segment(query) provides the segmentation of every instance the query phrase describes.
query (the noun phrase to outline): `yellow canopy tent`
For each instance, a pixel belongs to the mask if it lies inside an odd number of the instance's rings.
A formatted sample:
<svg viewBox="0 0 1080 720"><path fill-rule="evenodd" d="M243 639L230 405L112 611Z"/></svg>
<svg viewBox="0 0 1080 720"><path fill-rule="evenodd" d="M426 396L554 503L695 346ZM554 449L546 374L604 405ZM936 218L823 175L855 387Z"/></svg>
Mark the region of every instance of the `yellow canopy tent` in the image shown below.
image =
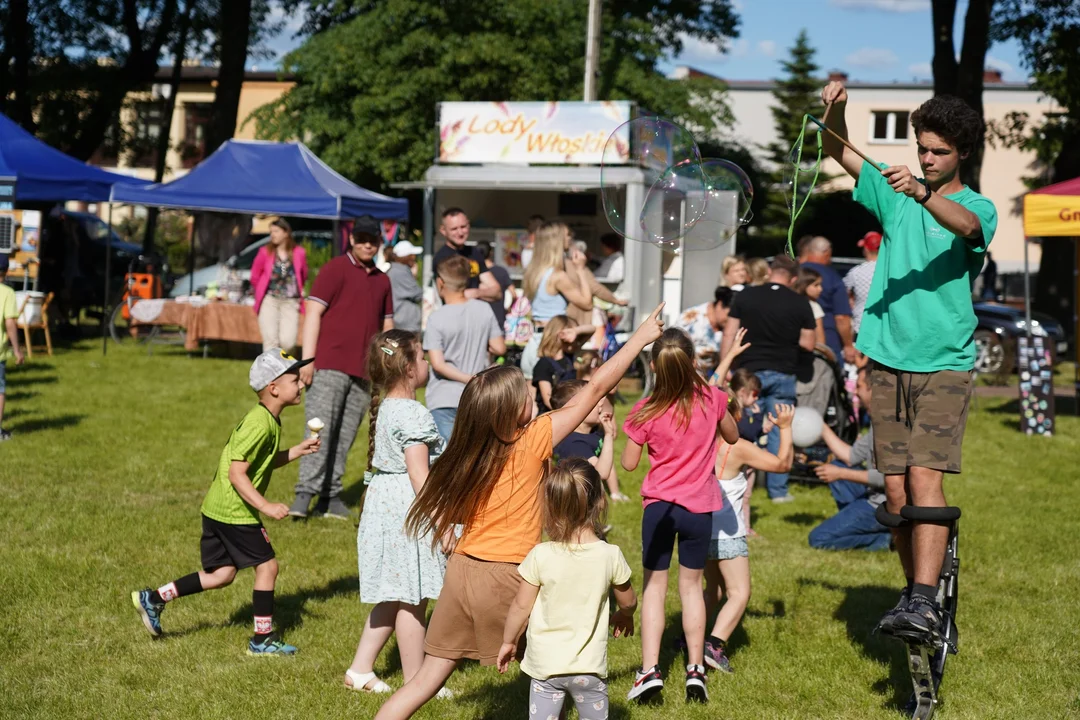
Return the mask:
<svg viewBox="0 0 1080 720"><path fill-rule="evenodd" d="M1024 250L1025 272L1025 303L1026 325L1029 335L1032 329L1027 239L1033 237L1080 237L1080 178L1075 178L1029 192L1024 196L1023 215L1025 238ZM1074 307L1074 342L1077 349L1077 390L1080 394L1080 286L1074 274L1074 291L1076 303ZM1080 272L1080 250L1077 254L1077 271Z"/></svg>

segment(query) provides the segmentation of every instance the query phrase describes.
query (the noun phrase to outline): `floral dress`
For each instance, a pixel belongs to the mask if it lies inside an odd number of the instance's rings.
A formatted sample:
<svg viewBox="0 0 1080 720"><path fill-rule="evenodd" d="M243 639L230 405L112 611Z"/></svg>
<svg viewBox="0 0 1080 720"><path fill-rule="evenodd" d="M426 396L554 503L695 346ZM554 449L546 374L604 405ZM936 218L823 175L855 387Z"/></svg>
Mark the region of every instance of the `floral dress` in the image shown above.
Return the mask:
<svg viewBox="0 0 1080 720"><path fill-rule="evenodd" d="M428 445L430 463L441 454L445 446L430 412L419 402L407 399L387 398L380 403L377 419L372 473L365 480L368 485L357 537L361 601L370 604L397 601L415 605L426 599L436 599L441 591L447 559L440 550L432 550L430 533L415 540L404 533L404 522L415 496L406 468L404 448L419 444Z"/></svg>

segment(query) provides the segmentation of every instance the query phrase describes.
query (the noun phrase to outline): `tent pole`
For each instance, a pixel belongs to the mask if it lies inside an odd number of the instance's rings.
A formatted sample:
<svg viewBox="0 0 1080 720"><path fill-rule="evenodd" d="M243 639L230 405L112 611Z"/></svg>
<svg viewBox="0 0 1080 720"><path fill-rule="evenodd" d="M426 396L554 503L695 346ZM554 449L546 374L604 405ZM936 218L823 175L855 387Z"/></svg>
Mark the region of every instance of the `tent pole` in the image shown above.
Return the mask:
<svg viewBox="0 0 1080 720"><path fill-rule="evenodd" d="M1032 336L1031 299L1030 292L1030 276L1028 239L1025 235L1023 244L1024 250L1024 301L1026 333L1029 343Z"/></svg>
<svg viewBox="0 0 1080 720"><path fill-rule="evenodd" d="M335 218L333 222L333 240L331 244L331 257L336 257L338 254L338 248L341 242L341 223L339 218Z"/></svg>
<svg viewBox="0 0 1080 720"><path fill-rule="evenodd" d="M102 313L102 352L104 357L107 353L108 339L109 330L108 325L111 320L110 305L109 300L111 265L111 258L112 248L111 241L113 229L112 220L112 212L113 206L111 202L108 205L108 230L106 240L105 274L104 281Z"/></svg>
<svg viewBox="0 0 1080 720"><path fill-rule="evenodd" d="M434 199L435 191L433 187L428 186L423 189L423 205L422 209L423 227L423 266L422 287L428 287L432 282L434 271L433 265L434 243Z"/></svg>
<svg viewBox="0 0 1080 720"><path fill-rule="evenodd" d="M1080 331L1080 239L1074 238L1075 265L1074 270L1074 325L1076 330ZM1074 374L1074 414L1080 415L1080 335L1074 334L1075 355Z"/></svg>
<svg viewBox="0 0 1080 720"><path fill-rule="evenodd" d="M190 238L190 242L188 264L189 288L189 298L194 295L195 236L195 225L197 218L193 217L191 226L189 230Z"/></svg>

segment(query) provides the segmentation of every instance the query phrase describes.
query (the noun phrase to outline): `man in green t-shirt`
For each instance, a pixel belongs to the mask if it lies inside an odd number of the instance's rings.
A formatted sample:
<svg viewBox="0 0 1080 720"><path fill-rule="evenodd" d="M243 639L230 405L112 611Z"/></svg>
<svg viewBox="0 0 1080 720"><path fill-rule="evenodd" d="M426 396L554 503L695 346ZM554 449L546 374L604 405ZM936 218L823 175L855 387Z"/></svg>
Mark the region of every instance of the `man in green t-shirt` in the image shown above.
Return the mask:
<svg viewBox="0 0 1080 720"><path fill-rule="evenodd" d="M2 425L6 396L6 360L13 359L18 366L23 363L24 357L20 348L17 323L18 311L16 296L13 289L4 283L9 267L9 258L7 254L0 254L0 322L4 323L0 331L0 441L10 439L12 433L2 429Z"/></svg>
<svg viewBox="0 0 1080 720"><path fill-rule="evenodd" d="M249 411L233 431L220 456L216 474L202 505L201 571L184 576L155 590L149 588L131 593L132 600L149 632L155 637L161 634L160 614L168 602L180 597L230 585L239 569L255 567L255 579L252 600L254 619L254 637L249 641L248 654L264 656L295 655L297 649L281 640L272 628L274 590L278 569L275 553L260 519L260 512L278 521L288 516L288 505L270 502L264 497L273 469L320 450L320 440L316 434L287 450L278 450L281 432L280 415L284 407L300 404L303 385L298 371L314 359L297 361L279 348L272 348L256 358L249 373L249 385L258 394L259 403Z"/></svg>
<svg viewBox="0 0 1080 720"><path fill-rule="evenodd" d="M960 472L962 443L974 369L976 319L972 305L972 287L997 226L997 213L992 203L960 181L960 168L976 146L984 125L980 115L958 98L939 96L926 102L910 115L923 177L918 179L907 166L874 167L828 133L822 133L824 150L857 181L853 197L879 219L885 231L858 335L857 348L874 362L871 377L876 466L886 476L886 510L896 516L904 505L944 508L943 474ZM884 632L909 637L937 636L942 618L935 599L949 528L939 523L913 522L892 532L908 583L897 606L884 616L878 628ZM822 90L822 102L832 106L827 125L841 137L847 137L845 114L847 92L842 82L831 82Z"/></svg>

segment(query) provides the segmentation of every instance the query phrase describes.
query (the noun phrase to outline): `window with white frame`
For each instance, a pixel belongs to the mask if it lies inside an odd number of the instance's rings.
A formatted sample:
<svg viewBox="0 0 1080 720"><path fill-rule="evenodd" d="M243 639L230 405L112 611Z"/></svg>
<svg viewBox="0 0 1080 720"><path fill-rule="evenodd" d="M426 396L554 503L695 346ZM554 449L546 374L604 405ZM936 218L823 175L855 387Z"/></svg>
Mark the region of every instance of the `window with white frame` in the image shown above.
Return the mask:
<svg viewBox="0 0 1080 720"><path fill-rule="evenodd" d="M888 111L872 111L871 116L869 134L870 143L906 144L909 136L909 111Z"/></svg>

